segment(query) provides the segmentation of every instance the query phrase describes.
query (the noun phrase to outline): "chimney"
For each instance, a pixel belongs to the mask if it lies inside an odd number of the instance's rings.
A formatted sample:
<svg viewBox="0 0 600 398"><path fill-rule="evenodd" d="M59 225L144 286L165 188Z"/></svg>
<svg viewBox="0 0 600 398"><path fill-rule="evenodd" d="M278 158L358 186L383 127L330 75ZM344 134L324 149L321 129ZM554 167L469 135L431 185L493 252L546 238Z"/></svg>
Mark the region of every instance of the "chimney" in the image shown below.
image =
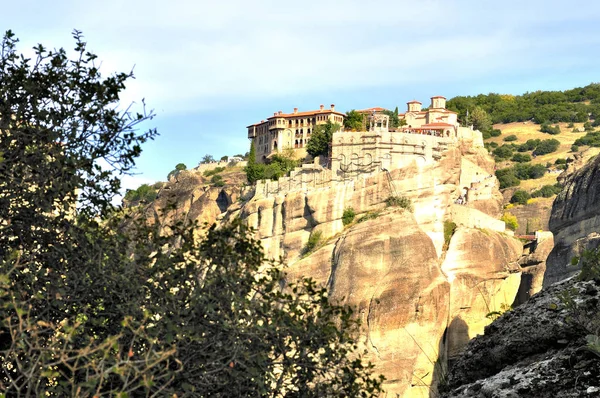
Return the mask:
<svg viewBox="0 0 600 398"><path fill-rule="evenodd" d="M335 104L331 104L331 110L334 111L335 111Z"/></svg>
<svg viewBox="0 0 600 398"><path fill-rule="evenodd" d="M279 114L276 112L274 112L274 116L277 116Z"/></svg>
<svg viewBox="0 0 600 398"><path fill-rule="evenodd" d="M324 107L325 106L321 104L320 107L320 111L323 111Z"/></svg>
<svg viewBox="0 0 600 398"><path fill-rule="evenodd" d="M294 108L294 114L297 114L298 112L298 108L296 108L298 107Z"/></svg>
<svg viewBox="0 0 600 398"><path fill-rule="evenodd" d="M280 109L278 112L278 115L281 115L282 113L282 112Z"/></svg>

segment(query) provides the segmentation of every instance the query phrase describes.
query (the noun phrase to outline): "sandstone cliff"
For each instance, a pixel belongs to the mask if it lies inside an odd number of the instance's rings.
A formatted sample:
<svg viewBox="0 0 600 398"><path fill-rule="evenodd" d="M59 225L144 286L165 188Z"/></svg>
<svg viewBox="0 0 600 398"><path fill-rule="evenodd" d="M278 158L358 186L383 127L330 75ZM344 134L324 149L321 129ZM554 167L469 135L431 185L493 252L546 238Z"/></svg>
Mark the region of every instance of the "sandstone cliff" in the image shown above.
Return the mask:
<svg viewBox="0 0 600 398"><path fill-rule="evenodd" d="M549 226L555 237L555 245L547 260L547 269L544 281L544 287L577 273L581 269L576 265L571 265L571 259L579 255L584 249L597 247L600 243L600 157L596 157L581 168L573 173L564 180L565 187L554 201Z"/></svg>
<svg viewBox="0 0 600 398"><path fill-rule="evenodd" d="M301 276L310 276L329 288L330 298L355 306L362 320L361 341L377 371L385 375L387 396L428 397L445 372L447 360L457 356L470 338L482 333L491 320L488 315L499 312L513 304L521 285L522 243L505 231L504 223L499 221L502 199L494 174L494 163L486 150L465 144L447 149L438 161L425 165L414 162L400 169L379 172L355 179L308 188L291 190L280 187L274 192L228 184L221 188L210 186L200 173L192 171L182 173L162 189L156 202L147 209L147 215L158 222L173 219L209 222L241 217L254 227L268 257L286 259L289 281ZM386 204L386 200L394 195L411 199L413 212ZM305 255L304 250L310 234L321 233L321 239L314 252ZM342 222L343 211L350 208L358 214L349 226ZM453 235L444 236L445 221L457 224ZM174 203L165 214L159 210L170 202ZM460 196L467 199L466 204L455 204Z"/></svg>

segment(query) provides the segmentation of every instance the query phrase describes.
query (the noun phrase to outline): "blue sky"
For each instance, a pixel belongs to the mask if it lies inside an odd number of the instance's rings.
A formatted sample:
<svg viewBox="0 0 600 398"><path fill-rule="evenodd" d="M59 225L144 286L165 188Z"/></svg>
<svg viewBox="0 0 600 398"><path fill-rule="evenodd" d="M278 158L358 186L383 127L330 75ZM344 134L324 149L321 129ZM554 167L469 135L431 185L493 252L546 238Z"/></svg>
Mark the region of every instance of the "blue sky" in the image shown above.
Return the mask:
<svg viewBox="0 0 600 398"><path fill-rule="evenodd" d="M249 148L245 126L266 118L276 111L309 110L334 103L342 111L377 106L405 110L407 100L418 99L427 105L432 95L455 96L494 92L518 94L529 91L573 88L599 81L600 47L600 2L570 0L494 1L427 0L411 1L387 0L269 1L265 0L189 1L114 0L94 1L63 0L43 1L24 0L4 3L0 20L3 30L12 29L21 40L20 49L26 51L38 42L50 47L72 48L71 30L83 30L90 49L100 57L103 73L134 70L135 77L121 99L126 104L144 99L157 115L146 127L157 127L161 136L146 145L138 163L138 175L124 179L124 185L132 189L142 183L163 180L179 161L193 168L206 153L216 157L246 152Z"/></svg>

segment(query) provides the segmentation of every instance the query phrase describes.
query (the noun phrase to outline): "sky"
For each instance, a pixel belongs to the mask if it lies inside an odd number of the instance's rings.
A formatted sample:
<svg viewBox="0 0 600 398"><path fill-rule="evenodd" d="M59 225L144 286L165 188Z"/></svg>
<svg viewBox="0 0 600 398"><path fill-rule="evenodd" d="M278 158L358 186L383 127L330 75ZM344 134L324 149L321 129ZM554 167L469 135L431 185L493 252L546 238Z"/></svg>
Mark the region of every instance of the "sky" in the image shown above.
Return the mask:
<svg viewBox="0 0 600 398"><path fill-rule="evenodd" d="M427 107L433 95L453 96L495 93L519 94L539 90L564 90L600 81L600 1L524 0L515 1L461 0L343 0L299 1L239 0L214 1L198 0L104 0L2 1L0 28L12 30L20 40L19 49L27 54L37 42L51 48L73 49L72 29L82 30L90 50L99 56L103 75L132 70L135 76L121 97L122 103L141 110L142 98L156 116L141 127L156 127L161 136L144 145L135 175L123 177L124 188L135 188L141 184L163 181L178 162L194 168L206 153L217 159L249 151L246 126L271 116L275 111L291 112L296 106L301 112L335 104L337 110L345 111L378 106L405 111L407 101L418 99Z"/></svg>

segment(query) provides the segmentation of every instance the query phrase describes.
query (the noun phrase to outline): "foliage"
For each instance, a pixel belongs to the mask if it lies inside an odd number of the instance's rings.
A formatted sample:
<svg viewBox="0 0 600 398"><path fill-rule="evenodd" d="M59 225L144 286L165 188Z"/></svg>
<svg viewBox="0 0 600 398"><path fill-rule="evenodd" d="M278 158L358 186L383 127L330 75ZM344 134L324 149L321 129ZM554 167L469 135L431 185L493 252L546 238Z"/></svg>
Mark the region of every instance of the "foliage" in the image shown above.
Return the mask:
<svg viewBox="0 0 600 398"><path fill-rule="evenodd" d="M531 197L541 197L548 198L553 196L557 194L562 190L562 186L560 184L557 184L553 185L545 185L541 188L531 193Z"/></svg>
<svg viewBox="0 0 600 398"><path fill-rule="evenodd" d="M500 129L492 129L489 134L490 134L491 137L497 137L501 135L502 134Z"/></svg>
<svg viewBox="0 0 600 398"><path fill-rule="evenodd" d="M200 162L200 164L204 164L213 163L215 162L215 160L213 156L209 154L207 154L203 156Z"/></svg>
<svg viewBox="0 0 600 398"><path fill-rule="evenodd" d="M330 155L333 133L338 131L341 126L328 120L326 123L315 126L306 146L307 153L314 157L319 156L324 156L328 157Z"/></svg>
<svg viewBox="0 0 600 398"><path fill-rule="evenodd" d="M253 231L240 221L208 229L200 241L193 224L145 225L142 217L126 218L109 204L121 186L112 172L95 166L104 158L117 173L130 171L144 141L155 136L154 129L140 135L135 128L149 116L119 112L118 100L130 73L102 78L79 33L75 34L78 55L70 61L62 49L50 53L38 45L33 63L16 54L14 37L8 32L3 41L0 62L0 151L5 159L0 165L0 219L12 221L1 226L0 247L0 391L7 396L56 397L203 396L378 396L382 380L371 377L372 365L364 363L356 352L357 321L350 308L329 303L325 290L307 278L280 288L285 277L279 263L266 260L259 241L252 237Z"/></svg>
<svg viewBox="0 0 600 398"><path fill-rule="evenodd" d="M519 225L517 219L517 217L512 214L508 212L505 212L501 218L501 221L505 222L507 228L511 229L511 230L515 231L517 230Z"/></svg>
<svg viewBox="0 0 600 398"><path fill-rule="evenodd" d="M444 223L444 241L443 250L447 250L451 239L456 230L457 226L454 222L449 220L445 220Z"/></svg>
<svg viewBox="0 0 600 398"><path fill-rule="evenodd" d="M535 150L536 147L540 144L541 140L539 139L530 139L525 142L525 143L520 145L517 149L519 152L523 152Z"/></svg>
<svg viewBox="0 0 600 398"><path fill-rule="evenodd" d="M134 190L127 190L126 194L124 195L124 199L128 202L144 202L148 203L153 201L157 198L157 193L156 189L152 186L147 184L143 184Z"/></svg>
<svg viewBox="0 0 600 398"><path fill-rule="evenodd" d="M583 126L585 131L588 132L590 132L594 130L594 128L590 122L588 121L586 122L585 122Z"/></svg>
<svg viewBox="0 0 600 398"><path fill-rule="evenodd" d="M552 126L546 123L543 123L540 128L540 131L548 134L555 135L560 134L561 131L559 126L558 125Z"/></svg>
<svg viewBox="0 0 600 398"><path fill-rule="evenodd" d="M225 181L224 181L222 176L217 174L212 176L211 180L210 180L213 185L217 187L222 187L225 185Z"/></svg>
<svg viewBox="0 0 600 398"><path fill-rule="evenodd" d="M309 236L308 240L302 251L302 255L307 255L309 254L316 249L321 242L322 235L322 231L312 231Z"/></svg>
<svg viewBox="0 0 600 398"><path fill-rule="evenodd" d="M228 160L228 156L226 155L225 155L220 158L220 162L226 162Z"/></svg>
<svg viewBox="0 0 600 398"><path fill-rule="evenodd" d="M560 145L559 141L555 139L546 139L548 140L543 140L538 144L533 152L534 155L538 156L554 152L557 150Z"/></svg>
<svg viewBox="0 0 600 398"><path fill-rule="evenodd" d="M413 206L411 201L409 198L402 196L389 196L385 201L385 202L388 206L399 207L407 210L411 212L413 211Z"/></svg>
<svg viewBox="0 0 600 398"><path fill-rule="evenodd" d="M500 304L500 309L495 311L491 311L486 314L486 318L487 318L493 321L497 319L505 313L510 311L512 310L512 306L508 304L504 303Z"/></svg>
<svg viewBox="0 0 600 398"><path fill-rule="evenodd" d="M380 212L376 211L372 212L368 212L360 217L358 218L357 223L361 223L372 219L376 219L380 214Z"/></svg>
<svg viewBox="0 0 600 398"><path fill-rule="evenodd" d="M513 134L503 138L504 141L507 142L517 141L518 137L515 135Z"/></svg>
<svg viewBox="0 0 600 398"><path fill-rule="evenodd" d="M469 123L473 125L473 128L482 132L491 132L492 128L492 122L486 111L480 106L475 106L472 110L469 117Z"/></svg>
<svg viewBox="0 0 600 398"><path fill-rule="evenodd" d="M518 186L521 180L515 175L515 171L513 167L509 167L511 168L500 169L495 172L495 174L499 182L499 188L502 189L514 186Z"/></svg>
<svg viewBox="0 0 600 398"><path fill-rule="evenodd" d="M226 169L222 166L218 166L213 169L204 171L203 174L204 177L208 177L213 176L222 172Z"/></svg>
<svg viewBox="0 0 600 398"><path fill-rule="evenodd" d="M592 280L600 280L600 247L594 249L588 249L583 251L579 259L579 264L582 268L581 272L579 276L579 280L585 281Z"/></svg>
<svg viewBox="0 0 600 398"><path fill-rule="evenodd" d="M279 154L275 154L269 159L268 164L264 164L256 163L253 156L251 156L245 169L248 181L253 184L256 180L268 179L276 180L288 174L292 170L301 164L301 160L297 160L293 158L293 150ZM251 147L251 153L253 150L253 143Z"/></svg>
<svg viewBox="0 0 600 398"><path fill-rule="evenodd" d="M512 156L511 160L514 162L522 163L531 161L531 156L528 154L517 153Z"/></svg>
<svg viewBox="0 0 600 398"><path fill-rule="evenodd" d="M362 131L366 130L365 119L366 115L360 113L355 110L350 110L352 111L347 112L346 116L344 120L344 129L347 131Z"/></svg>
<svg viewBox="0 0 600 398"><path fill-rule="evenodd" d="M510 200L510 203L523 205L527 204L527 202L531 197L531 195L527 192L523 190L518 190L516 191L515 191Z"/></svg>
<svg viewBox="0 0 600 398"><path fill-rule="evenodd" d="M182 171L187 169L187 166L183 163L178 163L175 167L175 169L170 172L167 177L168 180L172 178L170 177L176 176Z"/></svg>
<svg viewBox="0 0 600 398"><path fill-rule="evenodd" d="M513 155L513 151L511 146L506 145L502 145L493 150L492 154L499 160L505 159L509 159Z"/></svg>
<svg viewBox="0 0 600 398"><path fill-rule="evenodd" d="M382 111L382 113L387 115L388 117L389 115L389 127L393 129L394 128L400 127L401 125L405 124L405 120L404 119L400 120L398 111L398 107L396 107L394 111L386 110Z"/></svg>
<svg viewBox="0 0 600 398"><path fill-rule="evenodd" d="M354 219L356 215L356 214L353 208L349 207L344 210L342 217L342 222L344 226L349 225Z"/></svg>
<svg viewBox="0 0 600 398"><path fill-rule="evenodd" d="M567 159L563 158L557 158L554 163L556 165L563 164L567 164Z"/></svg>
<svg viewBox="0 0 600 398"><path fill-rule="evenodd" d="M574 144L573 144L570 149L571 149L571 152L579 152L579 146Z"/></svg>
<svg viewBox="0 0 600 398"><path fill-rule="evenodd" d="M574 143L574 145L581 146L583 146L600 147L600 132L588 132L585 136L578 138Z"/></svg>
<svg viewBox="0 0 600 398"><path fill-rule="evenodd" d="M545 174L547 170L545 166L540 164L520 163L513 166L514 170L515 176L521 180L536 179L541 178Z"/></svg>
<svg viewBox="0 0 600 398"><path fill-rule="evenodd" d="M256 151L255 147L254 142L251 142L250 151L249 150L247 165L244 169L247 179L250 184L253 184L260 179L264 178L264 165L256 162Z"/></svg>
<svg viewBox="0 0 600 398"><path fill-rule="evenodd" d="M527 122L532 121L539 124L546 123L571 122L585 122L589 120L588 115L591 114L591 119L598 120L600 115L600 84L594 83L587 86L564 91L538 91L516 96L491 93L487 95L467 96L461 96L450 99L447 103L448 109L458 112L459 120L466 120L466 113L478 106L485 110L493 123Z"/></svg>

